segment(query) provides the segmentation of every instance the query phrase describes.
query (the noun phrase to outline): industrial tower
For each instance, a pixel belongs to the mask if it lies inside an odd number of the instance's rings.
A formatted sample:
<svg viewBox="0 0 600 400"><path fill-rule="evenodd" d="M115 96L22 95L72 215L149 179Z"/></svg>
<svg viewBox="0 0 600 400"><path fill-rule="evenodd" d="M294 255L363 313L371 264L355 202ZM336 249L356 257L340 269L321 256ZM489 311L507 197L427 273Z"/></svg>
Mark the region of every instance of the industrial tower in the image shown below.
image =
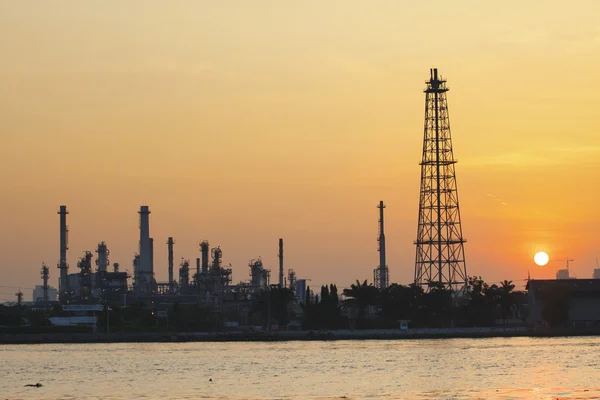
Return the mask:
<svg viewBox="0 0 600 400"><path fill-rule="evenodd" d="M284 273L283 252L283 238L279 238L279 251L278 255L279 261L279 285L280 289L285 287L284 282Z"/></svg>
<svg viewBox="0 0 600 400"><path fill-rule="evenodd" d="M168 244L168 281L169 289L172 290L174 286L174 279L173 274L174 260L173 247L175 243L173 237L168 237L167 246Z"/></svg>
<svg viewBox="0 0 600 400"><path fill-rule="evenodd" d="M66 205L61 205L58 213L60 216L60 258L57 266L60 270L59 283L59 300L62 304L66 303L70 295L70 292L68 278L68 269L69 267L67 263L68 237L68 229L66 220L68 213Z"/></svg>
<svg viewBox="0 0 600 400"><path fill-rule="evenodd" d="M426 95L423 149L421 168L421 179L418 230L416 243L415 284L428 288L433 284L442 285L456 292L462 292L467 282L467 275L464 250L464 242L461 223L453 152L446 95L446 81L439 77L437 69L430 69L430 78L424 91Z"/></svg>
<svg viewBox="0 0 600 400"><path fill-rule="evenodd" d="M378 267L374 269L374 284L377 288L384 289L389 285L389 272L388 267L386 263L386 247L384 229L384 211L385 205L381 200L377 208L379 209L379 235L377 239L378 243L378 249L380 257L380 262Z"/></svg>
<svg viewBox="0 0 600 400"><path fill-rule="evenodd" d="M41 274L43 282L43 301L45 305L47 305L49 300L48 292L49 268L43 263L42 262Z"/></svg>
<svg viewBox="0 0 600 400"><path fill-rule="evenodd" d="M149 217L150 211L148 206L141 206L139 211L140 217L140 230L139 253L138 268L136 269L134 287L139 291L144 291L151 292L153 287L154 274L153 267L153 240L150 236L149 225Z"/></svg>

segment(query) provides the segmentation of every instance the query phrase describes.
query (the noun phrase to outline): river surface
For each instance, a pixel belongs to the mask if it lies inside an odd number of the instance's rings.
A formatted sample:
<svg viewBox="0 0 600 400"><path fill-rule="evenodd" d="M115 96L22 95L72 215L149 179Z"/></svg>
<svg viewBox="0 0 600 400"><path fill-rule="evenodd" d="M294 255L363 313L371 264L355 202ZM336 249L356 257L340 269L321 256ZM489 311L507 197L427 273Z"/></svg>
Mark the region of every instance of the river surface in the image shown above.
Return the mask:
<svg viewBox="0 0 600 400"><path fill-rule="evenodd" d="M559 398L586 399L600 398L600 337L578 337L574 338L517 338L368 341L296 342L181 343L0 345L0 399L111 399L384 399L426 399L441 398L464 399L550 399ZM40 382L43 386L38 388L24 386Z"/></svg>

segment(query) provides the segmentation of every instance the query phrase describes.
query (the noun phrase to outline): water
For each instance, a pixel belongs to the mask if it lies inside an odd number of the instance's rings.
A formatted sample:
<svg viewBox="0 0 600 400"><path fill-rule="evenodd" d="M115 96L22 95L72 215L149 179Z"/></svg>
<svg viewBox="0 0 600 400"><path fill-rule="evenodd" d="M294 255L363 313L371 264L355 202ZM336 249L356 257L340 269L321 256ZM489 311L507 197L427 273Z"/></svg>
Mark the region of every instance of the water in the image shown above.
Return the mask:
<svg viewBox="0 0 600 400"><path fill-rule="evenodd" d="M256 343L182 343L31 345L0 346L0 400L9 399L148 399L413 399L449 398L456 399L545 399L562 398L585 399L600 398L600 337L574 338L522 338L362 341ZM43 384L42 388L23 387L38 382Z"/></svg>

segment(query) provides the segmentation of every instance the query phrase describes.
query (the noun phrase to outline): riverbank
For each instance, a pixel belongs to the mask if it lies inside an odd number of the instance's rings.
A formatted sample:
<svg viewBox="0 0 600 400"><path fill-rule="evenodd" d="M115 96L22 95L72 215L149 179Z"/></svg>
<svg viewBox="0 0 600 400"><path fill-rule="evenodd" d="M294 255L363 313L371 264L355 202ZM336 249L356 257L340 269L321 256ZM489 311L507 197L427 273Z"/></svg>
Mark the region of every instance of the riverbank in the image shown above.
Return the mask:
<svg viewBox="0 0 600 400"><path fill-rule="evenodd" d="M256 342L267 341L359 340L429 339L458 338L522 337L584 336L591 336L600 335L600 329L534 329L525 327L500 328L459 328L437 329L383 330L358 330L312 331L257 332L253 333L243 332L231 332L209 333L205 332L167 333L70 333L48 334L0 334L0 344L32 344L55 343L111 343L144 342L231 342L252 341Z"/></svg>

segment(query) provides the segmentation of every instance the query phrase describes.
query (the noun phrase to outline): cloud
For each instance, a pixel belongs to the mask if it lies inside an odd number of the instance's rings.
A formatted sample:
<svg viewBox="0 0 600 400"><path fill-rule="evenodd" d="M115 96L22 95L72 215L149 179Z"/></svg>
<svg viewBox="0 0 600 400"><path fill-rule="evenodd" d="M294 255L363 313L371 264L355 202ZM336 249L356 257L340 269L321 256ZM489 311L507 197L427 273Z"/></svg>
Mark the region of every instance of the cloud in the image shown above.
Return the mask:
<svg viewBox="0 0 600 400"><path fill-rule="evenodd" d="M481 157L467 158L462 158L460 164L463 166L533 166L541 166L566 165L578 163L592 163L600 161L600 146L579 146L577 147L551 147L539 149L535 151L527 150L523 150Z"/></svg>
<svg viewBox="0 0 600 400"><path fill-rule="evenodd" d="M504 200L492 194L487 194L487 198L488 197L494 200L504 206L508 205L507 204Z"/></svg>

